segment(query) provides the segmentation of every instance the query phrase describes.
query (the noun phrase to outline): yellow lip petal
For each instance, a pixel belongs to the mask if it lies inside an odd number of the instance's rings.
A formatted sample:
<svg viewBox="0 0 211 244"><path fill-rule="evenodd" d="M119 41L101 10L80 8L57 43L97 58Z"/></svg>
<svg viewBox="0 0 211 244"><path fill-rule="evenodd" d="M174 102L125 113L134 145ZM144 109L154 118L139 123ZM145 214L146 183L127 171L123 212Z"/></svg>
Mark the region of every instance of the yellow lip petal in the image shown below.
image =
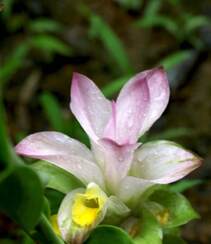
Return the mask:
<svg viewBox="0 0 211 244"><path fill-rule="evenodd" d="M74 223L81 227L86 227L90 226L94 223L95 223L104 206L106 199L105 195L102 192L99 187L96 187L96 185L91 185L91 186L87 188L86 192L83 194L78 193L75 197L74 202L72 208L72 219Z"/></svg>

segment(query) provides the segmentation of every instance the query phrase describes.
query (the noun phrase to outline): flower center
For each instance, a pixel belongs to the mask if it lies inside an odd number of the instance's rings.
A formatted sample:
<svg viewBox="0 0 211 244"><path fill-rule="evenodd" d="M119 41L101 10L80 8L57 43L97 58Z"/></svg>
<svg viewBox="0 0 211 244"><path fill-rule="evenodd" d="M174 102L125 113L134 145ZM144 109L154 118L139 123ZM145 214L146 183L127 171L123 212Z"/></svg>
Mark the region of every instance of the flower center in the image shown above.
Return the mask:
<svg viewBox="0 0 211 244"><path fill-rule="evenodd" d="M72 218L75 224L79 225L81 227L89 226L93 224L96 220L104 205L105 201L104 197L99 194L99 192L93 189L87 189L87 191L83 194L78 193L75 198L74 201L72 208Z"/></svg>

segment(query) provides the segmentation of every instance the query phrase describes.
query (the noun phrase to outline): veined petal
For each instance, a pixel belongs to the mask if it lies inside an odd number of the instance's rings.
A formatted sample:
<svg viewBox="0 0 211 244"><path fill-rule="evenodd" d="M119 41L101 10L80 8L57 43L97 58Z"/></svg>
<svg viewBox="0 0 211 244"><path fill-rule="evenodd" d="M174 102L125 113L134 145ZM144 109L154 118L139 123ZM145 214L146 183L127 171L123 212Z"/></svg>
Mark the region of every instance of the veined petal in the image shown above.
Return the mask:
<svg viewBox="0 0 211 244"><path fill-rule="evenodd" d="M40 132L29 135L16 145L15 150L16 148L16 152L22 155L29 155L33 156L40 155L40 156L44 155L70 155L79 156L87 159L88 160L93 160L93 156L91 152L85 145L74 139L69 137L63 133L51 131L43 131L45 132Z"/></svg>
<svg viewBox="0 0 211 244"><path fill-rule="evenodd" d="M131 176L127 176L121 181L117 195L120 199L130 207L135 205L139 201L140 197L147 189L155 184L156 183L151 182L147 180Z"/></svg>
<svg viewBox="0 0 211 244"><path fill-rule="evenodd" d="M85 184L91 182L95 182L102 187L104 187L103 177L102 173L97 165L93 162L93 158L92 154L86 146L75 140L61 133L55 132L39 132L31 135L22 140L15 148L16 152L21 155L28 156L32 158L44 160L49 162L53 164L66 170L81 180Z"/></svg>
<svg viewBox="0 0 211 244"><path fill-rule="evenodd" d="M129 145L131 144L119 145L114 141L107 139L103 139L98 141L98 144L92 144L93 153L95 154L95 157L100 166L105 177L105 181L108 188L111 193L114 193L118 187L119 183L127 174L131 166L135 149L137 148L139 144L135 144Z"/></svg>
<svg viewBox="0 0 211 244"><path fill-rule="evenodd" d="M94 183L90 183L87 187L87 189L78 189L67 194L63 200L59 209L58 216L58 225L63 238L67 243L71 242L72 243L82 243L87 237L90 231L98 225L103 219L106 213L107 207L107 197L105 193L99 188L99 186Z"/></svg>
<svg viewBox="0 0 211 244"><path fill-rule="evenodd" d="M145 71L139 74L141 76L145 77L145 82L147 83L149 90L149 105L148 110L144 119L142 123L142 127L140 128L139 135L143 135L162 114L168 104L169 98L170 93L168 80L167 75L163 68L158 67L160 68L156 68L149 70Z"/></svg>
<svg viewBox="0 0 211 244"><path fill-rule="evenodd" d="M180 146L175 143L168 141L154 141L156 142L151 142L144 144L137 150L135 154L135 158L131 168L131 173L132 175L155 183L164 184L170 183L178 180L182 178L195 169L201 165L201 159L192 153L184 149Z"/></svg>
<svg viewBox="0 0 211 244"><path fill-rule="evenodd" d="M139 132L142 127L142 124L148 110L149 100L149 90L144 73L140 73L131 79L122 89L118 97L115 105L115 109L113 109L112 118L110 118L110 122L107 126L104 132L104 138L108 138L112 140L121 145L126 144L132 144L136 142L138 137ZM110 133L113 131L113 127L115 127L115 133ZM115 122L115 126L113 125Z"/></svg>
<svg viewBox="0 0 211 244"><path fill-rule="evenodd" d="M82 74L74 73L72 78L71 95L71 100L70 107L73 113L91 139L95 141L101 136L109 119L111 112L111 103L104 96L94 83L88 78Z"/></svg>

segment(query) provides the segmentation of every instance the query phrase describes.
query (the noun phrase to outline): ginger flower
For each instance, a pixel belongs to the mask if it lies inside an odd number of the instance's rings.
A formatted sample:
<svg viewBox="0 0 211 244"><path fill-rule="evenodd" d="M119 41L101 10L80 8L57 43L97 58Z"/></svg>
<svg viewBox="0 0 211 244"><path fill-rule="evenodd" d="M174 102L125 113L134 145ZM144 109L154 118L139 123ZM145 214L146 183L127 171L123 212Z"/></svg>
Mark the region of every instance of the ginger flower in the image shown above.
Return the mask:
<svg viewBox="0 0 211 244"><path fill-rule="evenodd" d="M93 223L99 223L99 213L104 211L104 205L106 206L106 198L110 196L114 196L121 200L123 204L131 208L135 207L144 192L150 187L156 184L167 184L179 180L195 169L200 166L200 159L195 155L175 143L165 140L150 142L142 144L137 139L144 134L161 115L167 106L169 98L169 86L166 73L162 68L156 68L139 73L129 80L121 90L115 102L107 100L95 84L85 76L77 73L73 75L71 90L71 99L70 106L71 110L89 137L91 144L91 150L78 141L58 132L41 132L30 135L21 141L16 147L16 151L18 154L47 161L68 171L87 185L92 182L96 184L101 190L97 191L97 195L89 196L89 190L82 194L69 193L74 200L71 205L72 213L70 224L74 230L76 224L80 228L92 228ZM62 223L59 219L58 224L60 230L63 230ZM107 193L103 198L99 197L101 191ZM63 232L63 238L66 238L67 234ZM59 211L60 217L63 211Z"/></svg>

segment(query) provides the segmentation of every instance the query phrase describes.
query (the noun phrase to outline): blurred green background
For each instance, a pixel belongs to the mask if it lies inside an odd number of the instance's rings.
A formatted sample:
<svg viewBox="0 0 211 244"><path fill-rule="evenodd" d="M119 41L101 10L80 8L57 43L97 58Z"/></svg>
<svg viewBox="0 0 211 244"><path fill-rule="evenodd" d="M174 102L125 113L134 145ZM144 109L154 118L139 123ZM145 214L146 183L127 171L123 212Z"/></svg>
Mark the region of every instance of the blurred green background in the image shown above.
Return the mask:
<svg viewBox="0 0 211 244"><path fill-rule="evenodd" d="M143 141L158 139L167 139L176 141L200 155L204 160L204 164L189 177L203 180L203 183L184 192L201 215L201 219L192 222L183 228L183 237L190 243L211 243L211 185L210 181L211 169L211 6L210 0L198 1L182 0L56 0L6 0L0 2L0 83L7 114L7 123L10 135L14 144L29 133L46 130L54 130L61 131L88 144L87 137L69 111L69 94L71 77L73 71L81 72L91 78L100 86L107 97L114 98L122 86L131 76L140 71L160 65L164 66L167 70L171 88L171 97L169 105L163 116L144 137ZM2 214L0 218L0 237L5 238L10 238L18 242L20 234L13 222Z"/></svg>

